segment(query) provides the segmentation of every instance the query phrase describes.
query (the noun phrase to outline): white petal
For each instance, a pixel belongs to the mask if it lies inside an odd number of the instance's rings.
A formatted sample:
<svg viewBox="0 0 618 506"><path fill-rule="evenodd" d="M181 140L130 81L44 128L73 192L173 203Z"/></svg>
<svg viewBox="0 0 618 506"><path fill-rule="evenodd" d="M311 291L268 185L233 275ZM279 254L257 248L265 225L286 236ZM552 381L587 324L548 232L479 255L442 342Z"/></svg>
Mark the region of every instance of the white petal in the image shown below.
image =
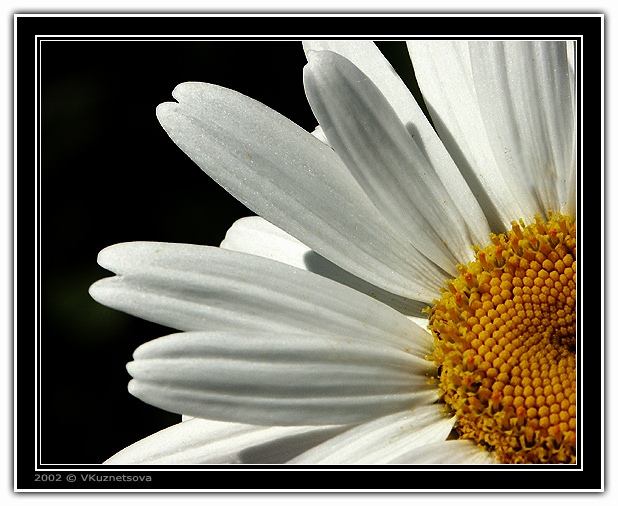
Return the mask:
<svg viewBox="0 0 618 506"><path fill-rule="evenodd" d="M260 425L302 425L355 424L398 411L428 404L437 400L437 389L428 382L428 376L435 372L435 367L428 361L410 354L406 349L393 347L391 343L369 339L362 335L336 336L311 333L265 333L190 332L166 336L140 346L134 353L134 361L126 366L133 378L128 391L144 401L166 410L203 418Z"/></svg>
<svg viewBox="0 0 618 506"><path fill-rule="evenodd" d="M460 192L458 201L463 216L474 214L481 235L486 238L487 223L485 217L479 212L470 192L461 185L461 177L459 170L439 137L405 84L387 60L372 41L362 40L318 40L302 42L306 52L310 51L327 50L340 54L349 60L357 67L377 86L417 144L424 156L442 180L449 188L452 196Z"/></svg>
<svg viewBox="0 0 618 506"><path fill-rule="evenodd" d="M220 246L225 249L251 254L278 261L300 269L308 270L305 258L312 250L289 234L260 217L252 216L237 220L227 232L225 237Z"/></svg>
<svg viewBox="0 0 618 506"><path fill-rule="evenodd" d="M270 427L222 422L193 418L160 431L129 446L108 459L104 464L111 465L159 465L238 464L269 464L284 463L300 453L343 431L345 427L336 426L320 427L303 426L297 427Z"/></svg>
<svg viewBox="0 0 618 506"><path fill-rule="evenodd" d="M574 177L575 157L572 86L568 61L566 43L559 41L510 41L501 43L470 43L470 52L474 79L481 110L495 157L502 171L513 171L519 174L537 203L523 218L532 221L534 213L547 214L546 210L561 211L572 207L566 192L570 179Z"/></svg>
<svg viewBox="0 0 618 506"><path fill-rule="evenodd" d="M327 145L329 145L328 140L325 135L321 127L321 126L318 125L311 134L314 136L322 142Z"/></svg>
<svg viewBox="0 0 618 506"><path fill-rule="evenodd" d="M454 418L446 417L443 412L443 405L434 404L383 417L351 429L300 455L289 463L294 464L342 464L357 465L370 464L379 465L386 464L416 448L432 442L445 441L453 427Z"/></svg>
<svg viewBox="0 0 618 506"><path fill-rule="evenodd" d="M431 354L433 340L427 333L395 310L367 296L324 277L277 262L256 256L212 247L162 243L137 242L120 244L106 248L99 255L99 264L120 275L98 281L90 289L92 297L103 304L160 324L182 330L201 330L291 332L311 332L361 338L389 343L395 347L408 349L419 358Z"/></svg>
<svg viewBox="0 0 618 506"><path fill-rule="evenodd" d="M409 464L428 465L435 464L454 465L477 464L499 464L492 454L482 449L472 441L468 440L452 440L428 444L417 448L409 452L394 459L390 464Z"/></svg>
<svg viewBox="0 0 618 506"><path fill-rule="evenodd" d="M569 80L571 87L571 94L573 102L573 111L575 112L576 103L575 102L576 97L575 92L575 83L577 74L576 71L576 49L574 41L567 41L567 45L566 49L569 72Z"/></svg>
<svg viewBox="0 0 618 506"><path fill-rule="evenodd" d="M423 311L428 305L390 293L365 281L342 269L315 252L282 230L259 217L247 217L236 221L228 231L225 238L221 244L222 248L256 255L282 262L295 267L310 271L343 284L372 297L392 307L403 314L419 317L425 319L421 326L425 327L427 323Z"/></svg>
<svg viewBox="0 0 618 506"><path fill-rule="evenodd" d="M529 160L524 160L528 146L519 145L516 149L512 135L518 135L528 128L539 134L531 123L532 117L523 118L531 111L532 103L539 104L532 96L522 96L529 81L530 69L521 67L526 59L514 57L524 45L509 46L513 57L506 62L491 54L490 48L503 47L498 43L455 41L409 41L408 45L420 88L437 130L479 200L495 232L510 228L511 221L522 217L528 219L536 212L544 213L541 200L533 193L534 185L544 185L532 172L541 173L538 162L532 167L528 166ZM567 136L573 119L566 117ZM543 136L538 142L546 143L554 141ZM510 95L511 91L523 92L518 98ZM522 121L513 129L517 114ZM546 107L556 107L557 103L546 103ZM519 68L514 70L514 61L519 61Z"/></svg>
<svg viewBox="0 0 618 506"><path fill-rule="evenodd" d="M435 134L430 134L431 127L422 113L410 91L390 64L377 47L373 41L365 40L308 40L303 42L303 46L307 54L313 51L331 51L341 55L350 61L364 73L380 90L393 108L397 112L402 123L415 129L409 133L417 133L417 124L422 131L423 143L426 139L436 139Z"/></svg>
<svg viewBox="0 0 618 506"><path fill-rule="evenodd" d="M504 231L514 217L522 214L515 184L515 175L503 174L496 170L496 163L483 122L474 86L467 41L445 41L411 40L407 42L418 83L436 129L445 145L479 201L494 231ZM524 194L523 199L529 198Z"/></svg>
<svg viewBox="0 0 618 506"><path fill-rule="evenodd" d="M569 80L571 88L573 119L572 121L573 125L578 125L578 115L576 89L576 81L579 70L576 56L576 50L574 41L567 42L567 55L569 70ZM575 154L571 175L567 177L566 199L567 203L563 208L562 213L572 216L576 216L577 192L577 157Z"/></svg>
<svg viewBox="0 0 618 506"><path fill-rule="evenodd" d="M339 266L389 291L428 302L433 300L444 280L444 276L434 264L423 257L397 232L380 215L332 149L287 119L256 101L228 89L201 83L185 83L175 89L174 96L180 103L162 103L157 110L157 116L170 137L206 172L229 192L253 211L284 230Z"/></svg>
<svg viewBox="0 0 618 506"><path fill-rule="evenodd" d="M454 265L472 261L474 256L470 245L487 240L487 228L479 232L478 223L482 221L482 213L463 179L458 173L460 184L456 187L451 179L445 184L426 158L377 87L354 65L338 54L329 51L311 52L304 74L306 93L312 108L331 144L358 181L378 210L424 254L453 275L458 275ZM465 214L461 213L455 200L461 200L467 193L469 198ZM456 192L451 195L448 186Z"/></svg>

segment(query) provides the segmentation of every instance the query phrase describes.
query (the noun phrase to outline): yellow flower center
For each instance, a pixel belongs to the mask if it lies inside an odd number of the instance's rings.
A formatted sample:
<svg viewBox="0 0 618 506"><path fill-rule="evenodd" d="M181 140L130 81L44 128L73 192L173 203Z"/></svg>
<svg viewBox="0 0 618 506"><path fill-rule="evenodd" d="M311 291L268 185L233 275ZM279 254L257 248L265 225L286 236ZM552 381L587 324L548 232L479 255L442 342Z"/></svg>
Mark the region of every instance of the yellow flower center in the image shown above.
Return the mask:
<svg viewBox="0 0 618 506"><path fill-rule="evenodd" d="M476 248L476 261L458 267L461 276L449 282L431 312L429 327L434 336L435 350L432 358L439 368L439 385L442 399L456 415L456 430L460 439L471 439L494 454L501 463L576 463L576 221L553 213L546 222L537 217L534 224L514 223L509 233L491 236L491 244L483 249Z"/></svg>

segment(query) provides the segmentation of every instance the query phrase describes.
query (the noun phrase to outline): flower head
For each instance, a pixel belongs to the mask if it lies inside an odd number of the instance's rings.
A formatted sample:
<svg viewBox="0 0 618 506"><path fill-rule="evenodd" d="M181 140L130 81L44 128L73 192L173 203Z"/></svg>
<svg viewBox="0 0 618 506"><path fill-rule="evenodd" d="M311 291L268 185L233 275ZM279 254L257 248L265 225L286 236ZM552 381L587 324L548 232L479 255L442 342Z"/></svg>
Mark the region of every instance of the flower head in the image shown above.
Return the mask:
<svg viewBox="0 0 618 506"><path fill-rule="evenodd" d="M182 331L140 346L129 365L131 394L156 406L189 416L187 420L139 442L110 459L110 463L194 463L273 462L338 464L575 462L575 392L576 226L574 77L569 45L561 41L408 41L408 47L433 126L373 43L366 41L305 42L308 61L304 75L306 94L320 126L313 136L267 107L231 90L204 83L184 83L173 91L176 102L159 105L157 116L170 136L202 169L259 216L240 220L229 231L220 248L156 243L129 243L109 247L99 255L99 263L117 274L92 286L91 295L102 303Z"/></svg>

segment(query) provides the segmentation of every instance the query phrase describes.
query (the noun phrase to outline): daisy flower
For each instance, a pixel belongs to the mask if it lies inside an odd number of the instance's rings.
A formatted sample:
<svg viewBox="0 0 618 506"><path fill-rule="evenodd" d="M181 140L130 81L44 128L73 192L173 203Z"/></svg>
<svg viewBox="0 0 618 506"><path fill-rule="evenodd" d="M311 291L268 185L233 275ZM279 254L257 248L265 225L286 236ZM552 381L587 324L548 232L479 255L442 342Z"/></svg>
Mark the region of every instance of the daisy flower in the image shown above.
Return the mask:
<svg viewBox="0 0 618 506"><path fill-rule="evenodd" d="M129 366L129 392L147 403L185 416L182 422L132 445L106 461L111 464L287 463L294 464L575 463L576 433L575 349L576 299L576 169L573 48L563 41L408 41L408 49L432 123L428 121L405 85L371 41L311 41L303 43L308 61L303 73L306 95L320 126L313 135L264 105L231 90L211 84L183 83L172 92L176 102L159 105L157 117L173 141L212 178L258 215L235 222L220 247L141 242L114 245L100 252L99 263L117 275L93 284L91 295L103 304L181 331L139 346Z"/></svg>

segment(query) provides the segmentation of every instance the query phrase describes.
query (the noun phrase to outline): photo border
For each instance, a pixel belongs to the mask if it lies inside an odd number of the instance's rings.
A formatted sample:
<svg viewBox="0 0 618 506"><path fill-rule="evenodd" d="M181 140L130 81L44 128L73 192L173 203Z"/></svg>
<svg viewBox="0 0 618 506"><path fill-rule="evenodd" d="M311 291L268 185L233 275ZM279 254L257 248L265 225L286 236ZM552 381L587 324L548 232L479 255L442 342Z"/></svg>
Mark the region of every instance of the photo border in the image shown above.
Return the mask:
<svg viewBox="0 0 618 506"><path fill-rule="evenodd" d="M571 38L577 41L578 83L577 96L580 114L578 126L578 214L586 220L592 213L583 214L583 186L596 182L589 168L583 178L583 167L603 166L603 155L599 147L602 135L603 16L595 14L535 15L422 15L401 13L384 15L317 15L313 14L249 15L171 15L167 14L113 15L46 15L16 14L14 21L14 81L15 151L14 155L15 215L29 220L29 208L34 202L35 224L34 266L35 305L34 316L25 300L31 296L25 288L32 273L31 254L31 229L23 225L15 232L15 306L18 286L21 304L14 323L14 421L15 491L124 491L287 492L371 492L540 491L551 492L603 490L604 452L604 345L603 340L581 342L582 315L578 314L578 374L578 464L571 466L521 466L516 468L501 466L292 466L279 465L189 466L86 466L52 465L41 463L38 448L38 402L39 386L40 293L41 279L38 267L40 256L40 90L37 75L41 57L40 44L49 40L169 40L258 39L355 38L390 39L423 38ZM232 472L236 488L219 488L219 475L204 480L204 472ZM204 36L196 35L203 27L199 22L205 17L218 17L218 32ZM578 227L580 254L589 255L590 244L582 250L583 226ZM581 257L578 313L583 312ZM480 487L479 470L493 473L481 481L491 485ZM324 473L331 475L337 488L328 487ZM444 33L445 21L453 21L448 34ZM419 476L402 476L401 472L423 473ZM422 23L410 23L410 18L422 18ZM29 187L28 174L35 179ZM592 148L584 151L587 140Z"/></svg>

